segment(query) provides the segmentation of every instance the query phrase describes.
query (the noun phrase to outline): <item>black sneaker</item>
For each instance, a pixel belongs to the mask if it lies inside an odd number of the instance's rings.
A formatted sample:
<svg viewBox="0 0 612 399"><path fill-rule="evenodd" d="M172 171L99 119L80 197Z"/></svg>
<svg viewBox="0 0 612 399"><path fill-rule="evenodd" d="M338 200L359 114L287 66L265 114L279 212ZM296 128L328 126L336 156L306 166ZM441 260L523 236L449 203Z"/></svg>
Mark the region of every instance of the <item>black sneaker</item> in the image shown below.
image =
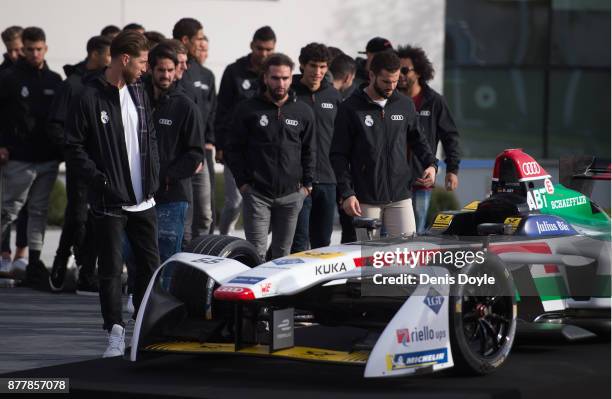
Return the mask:
<svg viewBox="0 0 612 399"><path fill-rule="evenodd" d="M79 279L77 286L76 293L77 295L92 296L99 296L99 285L97 279L93 278L87 278L85 279Z"/></svg>
<svg viewBox="0 0 612 399"><path fill-rule="evenodd" d="M53 265L49 279L49 283L50 287L53 292L59 292L63 290L64 286L64 282L66 274L67 269L67 265L69 257L59 256L57 254L54 260Z"/></svg>
<svg viewBox="0 0 612 399"><path fill-rule="evenodd" d="M47 269L44 264L41 260L29 262L26 268L26 272L25 285L31 288L44 291L50 291L49 279L50 275Z"/></svg>

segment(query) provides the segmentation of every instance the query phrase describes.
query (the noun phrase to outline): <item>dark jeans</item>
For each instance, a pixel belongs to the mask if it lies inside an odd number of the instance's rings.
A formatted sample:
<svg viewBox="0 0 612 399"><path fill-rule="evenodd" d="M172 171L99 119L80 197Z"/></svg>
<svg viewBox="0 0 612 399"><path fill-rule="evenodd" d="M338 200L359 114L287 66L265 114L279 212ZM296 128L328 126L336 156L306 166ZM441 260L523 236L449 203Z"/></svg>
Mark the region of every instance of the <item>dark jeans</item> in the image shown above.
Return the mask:
<svg viewBox="0 0 612 399"><path fill-rule="evenodd" d="M333 229L333 223L336 204L336 184L314 184L311 195L304 200L304 204L299 215L291 251L292 253L304 251L310 248L319 248L329 246Z"/></svg>
<svg viewBox="0 0 612 399"><path fill-rule="evenodd" d="M16 240L15 245L19 248L24 248L28 246L27 229L28 213L26 204L19 213L16 224ZM8 229L2 238L1 251L11 253L10 240L11 233L11 229Z"/></svg>
<svg viewBox="0 0 612 399"><path fill-rule="evenodd" d="M133 304L137 312L153 272L159 265L158 236L156 211L154 207L145 211L137 212L118 211L116 215L104 214L97 212L92 213L94 222L98 255L98 270L100 290L100 301L104 324L103 328L110 331L114 324L124 325L122 318L122 290L121 277L123 266L123 257L122 238L124 231L134 254L134 270L131 271L134 282Z"/></svg>
<svg viewBox="0 0 612 399"><path fill-rule="evenodd" d="M181 251L184 229L185 216L188 206L187 201L175 202L160 204L156 204L156 209L158 221L158 240L160 259L161 264L176 253Z"/></svg>
<svg viewBox="0 0 612 399"><path fill-rule="evenodd" d="M67 204L65 210L63 227L58 247L56 253L56 257L67 259L71 255L73 247L77 264L82 265L83 261L81 258L81 248L86 235L87 215L88 211L87 206L87 195L88 191L87 184L70 169L67 169L66 178Z"/></svg>
<svg viewBox="0 0 612 399"><path fill-rule="evenodd" d="M342 231L341 238L341 243L348 243L357 241L357 236L356 231L353 225L353 217L347 215L343 210L341 205L338 206L339 219Z"/></svg>

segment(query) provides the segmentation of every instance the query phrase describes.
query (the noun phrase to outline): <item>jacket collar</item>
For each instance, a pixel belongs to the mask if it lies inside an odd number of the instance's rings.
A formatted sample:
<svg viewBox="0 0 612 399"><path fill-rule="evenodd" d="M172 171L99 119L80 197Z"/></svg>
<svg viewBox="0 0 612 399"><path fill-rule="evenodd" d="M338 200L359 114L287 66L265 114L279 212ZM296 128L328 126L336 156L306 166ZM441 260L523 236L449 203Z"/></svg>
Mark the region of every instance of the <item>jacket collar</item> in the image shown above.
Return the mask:
<svg viewBox="0 0 612 399"><path fill-rule="evenodd" d="M370 84L366 83L363 83L365 84L360 85L354 93L353 95L355 95L362 99L361 100L374 105L379 106L378 104L373 101L365 91L365 88ZM387 105L396 101L399 100L400 96L396 88L388 99L387 104Z"/></svg>
<svg viewBox="0 0 612 399"><path fill-rule="evenodd" d="M265 86L264 86L259 89L259 91L257 97L259 100L273 106L278 108L278 106L267 97L265 95ZM292 89L289 89L289 94L288 92L289 97L287 101L282 105L285 106L288 104L297 102L297 96L296 92Z"/></svg>
<svg viewBox="0 0 612 399"><path fill-rule="evenodd" d="M49 70L47 63L44 61L43 67L44 68L40 69L35 68L24 59L26 58L20 58L15 64L15 66L21 70L22 70L29 73L33 73L47 71Z"/></svg>
<svg viewBox="0 0 612 399"><path fill-rule="evenodd" d="M304 93L307 94L318 93L328 89L332 85L324 78L321 82L319 88L314 92L310 91L308 87L301 82L303 75L301 74L294 74L292 82L292 89L298 94Z"/></svg>

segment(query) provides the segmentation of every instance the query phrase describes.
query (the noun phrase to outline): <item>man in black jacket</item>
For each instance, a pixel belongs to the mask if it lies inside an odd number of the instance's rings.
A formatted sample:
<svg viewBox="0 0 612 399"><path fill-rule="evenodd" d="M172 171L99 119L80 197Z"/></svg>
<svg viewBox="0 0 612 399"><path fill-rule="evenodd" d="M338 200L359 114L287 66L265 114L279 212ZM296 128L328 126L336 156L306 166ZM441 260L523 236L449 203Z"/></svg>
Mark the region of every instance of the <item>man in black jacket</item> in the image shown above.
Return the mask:
<svg viewBox="0 0 612 399"><path fill-rule="evenodd" d="M59 147L51 140L47 127L47 116L52 99L61 82L61 77L48 68L44 58L47 51L46 38L43 30L34 26L24 29L22 36L25 57L4 73L0 79L0 108L3 114L0 126L0 152L8 155L9 162L3 167L5 191L3 193L2 216L2 233L6 232L26 202L28 206L28 235L29 257L25 272L27 282L32 286L48 289L48 273L40 258L46 226L49 197L57 176L60 153ZM15 270L17 274L22 274L24 270Z"/></svg>
<svg viewBox="0 0 612 399"><path fill-rule="evenodd" d="M409 46L400 46L397 51L401 62L400 79L398 85L398 90L413 99L420 124L423 129L431 149L435 153L440 142L444 150L446 167L445 186L448 191L454 191L458 185L458 173L460 160L459 135L452 116L444 98L427 84L434 77L434 68L422 48ZM427 214L431 197L431 189L415 183L413 187L413 205L417 227L417 231L420 235L425 231ZM418 174L422 172L424 168L417 157L412 157L414 171Z"/></svg>
<svg viewBox="0 0 612 399"><path fill-rule="evenodd" d="M64 216L64 222L49 281L52 291L62 291L68 260L74 247L75 262L80 266L77 287L77 294L88 295L98 295L98 285L95 276L95 245L91 226L87 230L87 182L78 177L78 171L67 166L66 178L67 203ZM67 77L60 87L51 106L49 113L49 132L63 150L65 139L65 125L70 107L73 101L78 98L87 80L100 71L110 63L110 39L103 36L94 36L87 41L87 58L75 66L67 65L63 67Z"/></svg>
<svg viewBox="0 0 612 399"><path fill-rule="evenodd" d="M285 54L273 54L264 61L263 76L266 91L239 104L234 115L234 123L227 138L225 149L225 157L243 197L243 213L246 238L256 247L261 259L265 259L268 231L272 231L271 257L276 258L289 255L298 215L304 199L311 192L316 162L316 152L314 137L315 121L313 113L309 106L300 101L289 91L292 79L293 61Z"/></svg>
<svg viewBox="0 0 612 399"><path fill-rule="evenodd" d="M204 132L205 150L213 151L215 142L214 125L214 117L217 99L216 97L215 78L211 70L201 65L198 60L200 52L204 51L205 39L203 28L200 22L192 18L183 18L175 24L173 31L173 38L182 42L188 51L188 68L179 82L180 86L194 90L198 93L200 99L196 103L200 111L205 130ZM212 211L211 194L212 190L211 177L208 167L203 169L192 177L192 191L193 195L191 229L188 233L193 237L203 234L209 234L212 221Z"/></svg>
<svg viewBox="0 0 612 399"><path fill-rule="evenodd" d="M177 55L169 45L163 43L156 46L149 55L150 75L145 78L145 86L153 102L153 118L155 123L160 161L160 187L155 196L159 235L158 240L161 263L181 249L183 236L185 216L188 204L190 187L190 179L198 169L202 167L203 151L203 128L199 112L194 102L189 99L181 88L177 86L175 79L176 68L178 64Z"/></svg>
<svg viewBox="0 0 612 399"><path fill-rule="evenodd" d="M152 273L160 265L157 241L157 220L153 195L159 187L159 162L156 136L149 101L139 78L146 71L148 50L147 40L142 34L132 31L123 31L111 43L111 65L90 81L70 110L66 130L66 150L69 167L79 170L81 178L90 183L89 199L97 243L101 310L104 320L103 328L109 331L109 343L103 357L121 356L125 348L121 298L121 276L123 265L122 236L125 232L135 256L134 285L134 305L137 311Z"/></svg>
<svg viewBox="0 0 612 399"><path fill-rule="evenodd" d="M7 69L14 65L20 57L24 56L23 49L22 35L23 29L19 26L11 26L3 31L1 35L2 39L7 51L3 56L4 60L0 66L0 71Z"/></svg>
<svg viewBox="0 0 612 399"><path fill-rule="evenodd" d="M412 178L427 187L434 183L436 168L436 160L430 149L425 137L419 127L414 106L409 98L395 91L400 74L400 61L395 53L386 51L375 54L370 65L370 82L368 86L360 88L348 99L341 104L335 124L335 131L330 156L336 176L344 210L350 216L362 216L382 219L383 225L389 235L413 234L416 230L411 201ZM426 168L421 175L412 175L408 145Z"/></svg>
<svg viewBox="0 0 612 399"><path fill-rule="evenodd" d="M217 150L216 155L218 163L223 163L224 155L225 141L228 136L232 123L232 117L237 104L246 99L254 97L260 89L260 70L265 59L274 52L276 41L276 36L273 30L267 25L256 30L250 43L251 53L238 59L233 63L227 66L222 77L218 98L218 106L215 118L216 146ZM230 169L225 166L224 171L224 204L219 223L219 233L225 235L229 234L232 230L239 217L242 202L242 198Z"/></svg>
<svg viewBox="0 0 612 399"><path fill-rule="evenodd" d="M329 246L333 229L333 223L336 205L336 179L329 158L329 153L334 131L334 122L341 99L341 93L325 80L330 56L327 46L317 43L311 43L301 49L299 57L300 67L302 74L294 76L292 86L299 100L305 103L312 109L316 119L315 140L317 152L312 193L305 200L299 215L291 251L300 252L308 249Z"/></svg>

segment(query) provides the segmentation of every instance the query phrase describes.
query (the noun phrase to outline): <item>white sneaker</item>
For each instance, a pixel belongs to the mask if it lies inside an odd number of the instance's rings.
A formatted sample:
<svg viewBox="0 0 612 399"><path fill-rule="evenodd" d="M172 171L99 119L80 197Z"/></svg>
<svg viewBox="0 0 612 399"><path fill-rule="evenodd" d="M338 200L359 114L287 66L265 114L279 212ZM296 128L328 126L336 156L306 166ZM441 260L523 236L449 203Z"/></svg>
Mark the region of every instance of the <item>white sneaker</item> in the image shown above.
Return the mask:
<svg viewBox="0 0 612 399"><path fill-rule="evenodd" d="M0 276L3 277L10 277L10 276L12 269L11 259L2 257L0 260Z"/></svg>
<svg viewBox="0 0 612 399"><path fill-rule="evenodd" d="M114 324L111 331L108 335L108 345L106 350L103 355L103 358L112 357L123 356L125 351L125 329L120 325Z"/></svg>
<svg viewBox="0 0 612 399"><path fill-rule="evenodd" d="M133 315L135 311L135 309L133 303L133 296L134 295L130 294L128 295L128 299L126 303L126 311L131 315Z"/></svg>
<svg viewBox="0 0 612 399"><path fill-rule="evenodd" d="M17 259L12 262L12 273L15 279L21 280L25 280L26 274L26 270L28 263L29 263L28 258L23 257Z"/></svg>

